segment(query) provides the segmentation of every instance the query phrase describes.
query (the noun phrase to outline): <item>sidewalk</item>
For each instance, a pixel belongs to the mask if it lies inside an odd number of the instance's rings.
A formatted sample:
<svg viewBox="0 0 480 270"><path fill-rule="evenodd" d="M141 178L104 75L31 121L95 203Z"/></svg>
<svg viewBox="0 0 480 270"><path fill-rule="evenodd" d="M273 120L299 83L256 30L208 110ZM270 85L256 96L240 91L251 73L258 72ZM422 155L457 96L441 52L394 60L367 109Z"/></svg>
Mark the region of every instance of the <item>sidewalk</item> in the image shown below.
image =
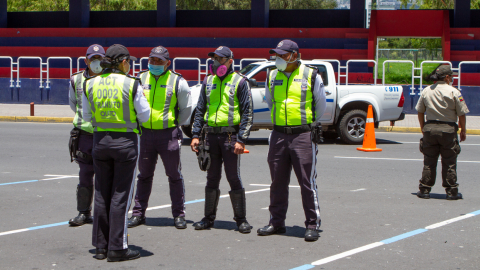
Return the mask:
<svg viewBox="0 0 480 270"><path fill-rule="evenodd" d="M71 123L75 114L71 109L69 105L34 105L34 117L30 117L30 104L0 104L0 121L27 122L57 122ZM418 121L417 115L406 115L404 120L395 122L395 126L392 128L389 121L381 122L378 129L379 131L400 132L421 132ZM480 116L467 116L467 133L480 135Z"/></svg>

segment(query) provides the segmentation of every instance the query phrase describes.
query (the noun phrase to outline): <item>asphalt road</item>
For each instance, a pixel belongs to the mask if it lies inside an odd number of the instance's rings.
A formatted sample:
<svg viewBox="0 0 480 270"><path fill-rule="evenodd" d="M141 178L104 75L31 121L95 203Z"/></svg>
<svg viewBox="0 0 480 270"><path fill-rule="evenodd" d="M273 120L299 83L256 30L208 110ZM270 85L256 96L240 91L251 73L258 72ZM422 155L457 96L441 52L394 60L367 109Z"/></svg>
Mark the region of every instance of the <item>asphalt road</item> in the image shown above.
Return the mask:
<svg viewBox="0 0 480 270"><path fill-rule="evenodd" d="M457 201L446 201L439 174L430 200L418 199L415 195L422 170L422 156L418 150L419 134L377 133L377 143L383 152L367 153L357 151L356 147L331 140L319 146L317 168L322 220L321 237L317 242L309 243L304 241L304 217L298 184L292 175L286 234L264 237L257 236L255 231L268 223L269 188L270 178L266 160L268 149L268 131L253 132L248 147L250 154L243 155L241 174L247 193L247 218L254 228L251 234L243 235L236 231L229 197L220 199L215 228L204 231L195 231L190 224L203 218L204 202L195 200L204 199L205 172L200 171L186 140L182 149L182 164L186 187L187 214L189 226L185 231L173 228L168 185L161 162L156 172L150 207L161 206L147 212L147 225L128 230L130 248L141 250L142 258L131 262L110 263L93 259L94 248L91 244L91 225L73 228L66 225L66 221L76 215L75 191L78 180L78 165L70 162L67 146L71 124L21 123L0 122L0 207L2 215L0 222L0 269L74 269L78 268L199 269L309 269L318 263L317 269L480 269L480 215L470 213L480 210L480 183L478 179L480 160L480 136L471 136L463 143L458 165L459 188L465 199ZM221 195L228 194L229 188L226 179L221 179ZM457 217L456 222L427 227Z"/></svg>

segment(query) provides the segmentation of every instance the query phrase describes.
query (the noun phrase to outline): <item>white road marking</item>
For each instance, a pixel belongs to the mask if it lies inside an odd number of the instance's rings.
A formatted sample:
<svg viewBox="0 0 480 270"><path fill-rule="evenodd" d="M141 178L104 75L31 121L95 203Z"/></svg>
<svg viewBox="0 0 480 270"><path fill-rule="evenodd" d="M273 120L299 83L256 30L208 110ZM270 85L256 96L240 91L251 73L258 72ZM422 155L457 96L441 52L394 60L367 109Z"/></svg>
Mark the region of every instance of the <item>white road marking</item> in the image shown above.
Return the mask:
<svg viewBox="0 0 480 270"><path fill-rule="evenodd" d="M311 263L313 265L320 265L324 264L349 256L353 255L357 253L365 251L385 244L380 242L376 242L371 244L370 244L357 248L348 251L335 255L319 260L316 261Z"/></svg>
<svg viewBox="0 0 480 270"><path fill-rule="evenodd" d="M475 216L476 215L470 214L465 214L465 215L450 219L445 221L430 225L424 228L427 229L433 229L438 228L445 225L461 220Z"/></svg>
<svg viewBox="0 0 480 270"><path fill-rule="evenodd" d="M360 189L352 190L349 191L354 192L366 190L366 188L361 188Z"/></svg>
<svg viewBox="0 0 480 270"><path fill-rule="evenodd" d="M419 144L418 140L417 142L406 142L396 141L392 141L394 142L404 144ZM480 146L480 144L472 144L464 143L460 142L460 145L463 146Z"/></svg>
<svg viewBox="0 0 480 270"><path fill-rule="evenodd" d="M423 159L410 159L392 158L383 158L365 157L350 157L340 156L336 156L333 158L348 159L358 159L377 160L391 160L410 161L423 161ZM459 163L480 163L480 161L456 161ZM440 158L439 161L440 163Z"/></svg>
<svg viewBox="0 0 480 270"><path fill-rule="evenodd" d="M266 186L270 187L270 184L249 184L252 186ZM289 187L298 187L299 189L300 186L293 185L289 185Z"/></svg>

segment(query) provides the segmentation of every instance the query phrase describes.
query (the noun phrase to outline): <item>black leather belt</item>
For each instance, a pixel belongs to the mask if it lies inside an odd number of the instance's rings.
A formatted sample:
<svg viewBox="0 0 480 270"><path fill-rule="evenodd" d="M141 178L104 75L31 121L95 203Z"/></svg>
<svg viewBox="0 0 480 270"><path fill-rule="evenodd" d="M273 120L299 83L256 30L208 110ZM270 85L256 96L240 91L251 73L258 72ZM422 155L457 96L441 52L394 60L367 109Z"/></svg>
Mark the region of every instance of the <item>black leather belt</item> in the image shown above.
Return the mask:
<svg viewBox="0 0 480 270"><path fill-rule="evenodd" d="M438 121L436 120L427 120L425 124L446 124L452 126L457 127L457 123L453 122Z"/></svg>
<svg viewBox="0 0 480 270"><path fill-rule="evenodd" d="M291 126L282 126L274 125L274 130L282 133L289 134L298 134L302 133L309 132L313 129L312 128L311 124L307 124L309 125Z"/></svg>
<svg viewBox="0 0 480 270"><path fill-rule="evenodd" d="M215 127L205 126L204 128L204 132L213 134L228 133L238 133L239 129L239 126L231 126L219 127Z"/></svg>

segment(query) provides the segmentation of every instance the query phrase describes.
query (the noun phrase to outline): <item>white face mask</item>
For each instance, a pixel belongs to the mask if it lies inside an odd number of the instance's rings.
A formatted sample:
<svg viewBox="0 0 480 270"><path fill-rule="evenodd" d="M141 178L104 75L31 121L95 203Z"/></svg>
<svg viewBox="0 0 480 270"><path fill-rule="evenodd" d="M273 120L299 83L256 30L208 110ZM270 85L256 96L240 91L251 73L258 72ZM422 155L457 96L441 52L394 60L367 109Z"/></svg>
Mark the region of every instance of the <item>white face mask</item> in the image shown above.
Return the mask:
<svg viewBox="0 0 480 270"><path fill-rule="evenodd" d="M98 74L99 73L102 71L102 66L101 68L100 63L101 61L99 60L92 60L94 61L90 62L90 68L93 72Z"/></svg>
<svg viewBox="0 0 480 270"><path fill-rule="evenodd" d="M125 74L128 74L130 70L130 64L128 64L128 68L125 72Z"/></svg>
<svg viewBox="0 0 480 270"><path fill-rule="evenodd" d="M453 81L454 80L450 81L449 85L452 86L453 86Z"/></svg>
<svg viewBox="0 0 480 270"><path fill-rule="evenodd" d="M280 57L276 57L275 65L279 71L284 71L287 67L288 63L292 63L296 60L292 61L291 60L293 54L291 54L289 58L288 62L286 61Z"/></svg>

